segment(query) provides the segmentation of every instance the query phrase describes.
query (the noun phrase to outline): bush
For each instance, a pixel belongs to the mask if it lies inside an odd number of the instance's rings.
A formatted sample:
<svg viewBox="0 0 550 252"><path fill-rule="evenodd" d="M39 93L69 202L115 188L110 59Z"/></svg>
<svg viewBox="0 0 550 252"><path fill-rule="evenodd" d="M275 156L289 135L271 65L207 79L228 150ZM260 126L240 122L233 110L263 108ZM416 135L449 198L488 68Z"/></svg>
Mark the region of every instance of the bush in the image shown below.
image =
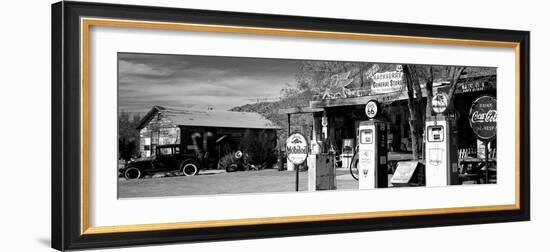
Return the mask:
<svg viewBox="0 0 550 252"><path fill-rule="evenodd" d="M252 165L260 168L258 169L269 167L276 162L277 158L274 151L274 141L275 136L268 134L264 131L260 131L254 132L250 130L246 130L243 137L241 141L241 145L245 155L244 163Z"/></svg>
<svg viewBox="0 0 550 252"><path fill-rule="evenodd" d="M235 152L231 152L221 157L218 163L218 169L230 170L231 164L233 164L237 163L237 159L235 157Z"/></svg>

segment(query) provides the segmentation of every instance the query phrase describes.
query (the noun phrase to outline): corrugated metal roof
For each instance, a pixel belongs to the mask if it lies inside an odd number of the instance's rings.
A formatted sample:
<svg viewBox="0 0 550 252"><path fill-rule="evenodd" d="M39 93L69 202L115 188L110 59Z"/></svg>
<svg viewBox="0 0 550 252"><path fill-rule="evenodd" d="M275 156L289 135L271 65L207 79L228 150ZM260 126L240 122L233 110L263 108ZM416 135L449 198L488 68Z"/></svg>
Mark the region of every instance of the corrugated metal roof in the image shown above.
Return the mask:
<svg viewBox="0 0 550 252"><path fill-rule="evenodd" d="M219 110L188 110L165 108L167 107L154 106L156 107L152 109L156 109L174 123L174 124L184 126L195 126L218 127L239 128L262 129L279 129L281 128L258 113L250 112L223 111Z"/></svg>

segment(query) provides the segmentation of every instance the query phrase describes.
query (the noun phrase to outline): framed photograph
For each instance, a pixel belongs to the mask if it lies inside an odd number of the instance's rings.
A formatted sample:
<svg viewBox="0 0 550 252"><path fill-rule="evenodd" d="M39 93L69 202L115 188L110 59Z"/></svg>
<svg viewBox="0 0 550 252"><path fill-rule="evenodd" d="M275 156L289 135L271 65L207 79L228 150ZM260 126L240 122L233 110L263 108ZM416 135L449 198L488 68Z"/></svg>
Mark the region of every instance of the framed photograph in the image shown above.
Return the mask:
<svg viewBox="0 0 550 252"><path fill-rule="evenodd" d="M529 91L529 31L521 31L258 14L64 1L52 5L52 248L63 250L166 243L289 236L518 221L530 220Z"/></svg>

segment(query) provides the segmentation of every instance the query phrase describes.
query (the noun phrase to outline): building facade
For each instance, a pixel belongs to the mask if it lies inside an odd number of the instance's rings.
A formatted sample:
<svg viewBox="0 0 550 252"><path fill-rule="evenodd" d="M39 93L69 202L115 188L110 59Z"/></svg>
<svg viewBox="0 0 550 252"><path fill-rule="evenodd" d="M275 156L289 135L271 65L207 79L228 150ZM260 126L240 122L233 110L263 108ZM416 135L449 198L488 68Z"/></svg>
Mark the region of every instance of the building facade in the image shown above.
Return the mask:
<svg viewBox="0 0 550 252"><path fill-rule="evenodd" d="M209 164L210 168L215 168L217 161L224 155L242 149L242 139L248 135L268 140L266 144L276 146L278 126L273 123L258 113L209 110L189 110L173 109L160 106L154 106L143 118L138 127L140 138L139 150L141 157L148 157L155 154L156 147L160 145L175 144L180 145L183 152L201 152L208 153Z"/></svg>

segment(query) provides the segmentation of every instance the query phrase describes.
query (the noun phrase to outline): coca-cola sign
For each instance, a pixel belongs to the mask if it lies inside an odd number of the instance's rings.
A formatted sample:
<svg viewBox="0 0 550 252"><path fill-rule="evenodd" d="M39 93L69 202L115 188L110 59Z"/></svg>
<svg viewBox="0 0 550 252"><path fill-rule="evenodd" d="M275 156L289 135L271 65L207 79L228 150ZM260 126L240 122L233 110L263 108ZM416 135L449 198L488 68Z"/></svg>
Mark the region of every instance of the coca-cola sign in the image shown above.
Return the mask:
<svg viewBox="0 0 550 252"><path fill-rule="evenodd" d="M496 98L489 96L481 96L474 101L470 109L469 118L470 125L477 137L484 140L488 140L492 139L496 136L497 126L497 109Z"/></svg>

